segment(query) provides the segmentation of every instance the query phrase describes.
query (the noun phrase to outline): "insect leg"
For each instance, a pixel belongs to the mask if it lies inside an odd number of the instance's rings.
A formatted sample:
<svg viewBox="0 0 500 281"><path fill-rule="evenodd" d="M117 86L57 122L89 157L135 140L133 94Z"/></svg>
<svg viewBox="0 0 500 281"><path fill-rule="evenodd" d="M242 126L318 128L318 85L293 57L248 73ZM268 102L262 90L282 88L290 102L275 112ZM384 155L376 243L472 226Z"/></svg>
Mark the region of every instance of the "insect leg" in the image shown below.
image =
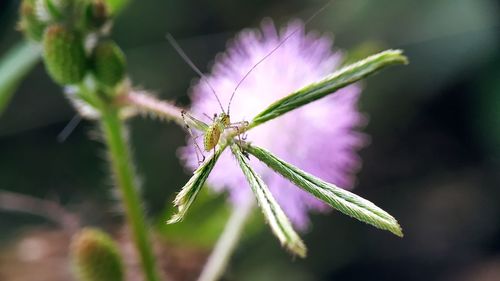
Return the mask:
<svg viewBox="0 0 500 281"><path fill-rule="evenodd" d="M241 125L245 126L245 127L249 125L249 122L247 121L240 121L238 122L231 123L228 125L232 126L236 126Z"/></svg>
<svg viewBox="0 0 500 281"><path fill-rule="evenodd" d="M242 121L238 122L231 123L227 126L230 128L236 129L238 134L240 134L240 129L249 126L249 122L247 121Z"/></svg>
<svg viewBox="0 0 500 281"><path fill-rule="evenodd" d="M186 117L189 118L194 119L194 117L190 116L188 113L183 110L181 111L181 115L188 131L191 137L192 138L196 148L195 150L197 159L199 164L201 164L205 159L203 152L199 146L196 140L200 135L199 135L195 137L187 121L186 122ZM199 154L201 154L202 158L200 162L200 158Z"/></svg>
<svg viewBox="0 0 500 281"><path fill-rule="evenodd" d="M240 130L242 127L246 127L249 126L249 122L247 121L242 121L238 122L230 123L228 127L233 128L237 130L238 137L240 142L243 140L243 141L247 139L247 137L246 133L242 135L240 134Z"/></svg>
<svg viewBox="0 0 500 281"><path fill-rule="evenodd" d="M238 145L242 151L244 151L242 147L241 146L242 141L243 141L240 130L243 127L238 125L241 124L246 127L247 125L248 127L248 122L246 121L240 121L242 122L237 122L229 124L227 127L227 128L236 129L236 131L238 139Z"/></svg>
<svg viewBox="0 0 500 281"><path fill-rule="evenodd" d="M241 130L242 126L237 126L233 124L243 124L243 126L247 127L249 123L246 121L241 121L243 122L238 122L230 124L231 125L227 127L229 128L236 129L237 134L238 138L238 142L237 144L240 149L245 157L250 160L248 152L244 149L242 145L245 140L246 140L247 136L246 134L242 135L240 131L240 128Z"/></svg>

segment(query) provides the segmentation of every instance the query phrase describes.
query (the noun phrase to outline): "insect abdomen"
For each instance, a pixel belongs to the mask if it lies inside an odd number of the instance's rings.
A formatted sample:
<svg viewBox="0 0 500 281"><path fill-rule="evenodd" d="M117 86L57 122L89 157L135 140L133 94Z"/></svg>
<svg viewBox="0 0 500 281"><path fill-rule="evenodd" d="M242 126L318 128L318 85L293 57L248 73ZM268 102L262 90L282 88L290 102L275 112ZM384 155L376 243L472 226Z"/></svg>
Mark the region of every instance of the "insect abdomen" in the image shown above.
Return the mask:
<svg viewBox="0 0 500 281"><path fill-rule="evenodd" d="M215 123L207 129L204 136L204 147L205 151L209 151L213 149L217 144L219 140L221 133L221 129Z"/></svg>

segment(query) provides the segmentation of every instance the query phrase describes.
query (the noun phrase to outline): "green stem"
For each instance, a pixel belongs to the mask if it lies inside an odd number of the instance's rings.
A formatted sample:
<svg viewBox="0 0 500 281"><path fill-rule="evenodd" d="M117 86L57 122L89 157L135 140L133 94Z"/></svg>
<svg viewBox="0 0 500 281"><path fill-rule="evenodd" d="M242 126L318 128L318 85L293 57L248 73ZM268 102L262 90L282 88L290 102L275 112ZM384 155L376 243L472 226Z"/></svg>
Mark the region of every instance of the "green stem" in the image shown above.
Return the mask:
<svg viewBox="0 0 500 281"><path fill-rule="evenodd" d="M254 205L253 199L252 201L234 207L233 212L226 225L225 228L213 250L198 279L198 281L215 281L219 279L225 271L230 258L240 238L244 228L252 212Z"/></svg>
<svg viewBox="0 0 500 281"><path fill-rule="evenodd" d="M141 202L138 192L138 185L132 164L132 158L126 142L126 136L125 127L119 117L117 109L108 107L102 110L101 125L104 135L105 141L109 150L109 155L116 183L120 191L125 209L126 213L126 217L131 228L134 242L139 254L141 263L147 281L159 281L159 275L155 263L149 235L146 224L144 211L141 206Z"/></svg>

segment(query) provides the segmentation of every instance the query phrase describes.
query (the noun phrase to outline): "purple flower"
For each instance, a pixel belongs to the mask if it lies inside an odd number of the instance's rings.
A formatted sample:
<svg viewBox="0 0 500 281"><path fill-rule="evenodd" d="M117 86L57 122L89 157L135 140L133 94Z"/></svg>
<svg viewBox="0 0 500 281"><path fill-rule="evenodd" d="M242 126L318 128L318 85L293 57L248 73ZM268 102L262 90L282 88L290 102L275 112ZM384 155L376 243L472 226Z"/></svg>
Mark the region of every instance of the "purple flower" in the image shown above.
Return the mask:
<svg viewBox="0 0 500 281"><path fill-rule="evenodd" d="M278 33L271 20L263 20L260 30L251 29L242 31L231 43L226 52L217 57L211 73L206 77L215 90L224 107L227 106L230 97L237 84L250 68L273 49L289 34L297 30L284 44L253 71L240 86L234 98L230 111L231 121L249 121L258 113L275 101L310 83L318 81L338 68L341 61L341 55L339 51L332 52L332 38L311 32L306 34L303 22L295 21L290 23ZM353 175L360 167L360 160L355 151L365 144L365 136L354 129L365 123L365 118L357 109L357 103L361 88L356 85L351 85L332 95L304 106L259 126L249 131L247 140L267 149L286 161L314 175L344 188L351 188L354 181ZM303 230L307 228L309 221L308 210L325 211L330 209L327 205L297 187L255 159L251 159L251 164L268 185L274 196L294 225L299 229ZM237 204L252 197L252 193L241 170L229 151L225 151L207 180L214 191L228 191L232 203ZM192 89L191 97L192 103L191 112L199 118L206 114L220 113L221 109L208 86L200 80ZM194 170L199 166L192 141L187 146L181 149L180 154L186 166Z"/></svg>

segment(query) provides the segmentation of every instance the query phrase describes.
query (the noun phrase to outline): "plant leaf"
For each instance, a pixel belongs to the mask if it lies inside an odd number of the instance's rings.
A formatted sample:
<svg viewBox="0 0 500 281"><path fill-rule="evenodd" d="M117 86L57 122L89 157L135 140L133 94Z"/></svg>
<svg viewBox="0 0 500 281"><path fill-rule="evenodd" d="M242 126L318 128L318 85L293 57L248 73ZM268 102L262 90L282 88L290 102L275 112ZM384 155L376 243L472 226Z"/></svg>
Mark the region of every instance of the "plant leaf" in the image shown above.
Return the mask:
<svg viewBox="0 0 500 281"><path fill-rule="evenodd" d="M387 66L401 64L408 64L407 58L403 55L401 50L387 50L342 68L320 81L307 86L275 102L268 107L254 118L249 127L253 127L275 118L299 107L333 93L342 88L374 73Z"/></svg>
<svg viewBox="0 0 500 281"><path fill-rule="evenodd" d="M279 173L294 183L299 187L325 202L335 209L347 215L374 226L383 230L387 230L400 237L403 237L402 229L395 218L369 201L348 191L326 182L312 175L307 173L292 165L280 159L263 148L247 145L244 149L253 155L272 169Z"/></svg>
<svg viewBox="0 0 500 281"><path fill-rule="evenodd" d="M37 45L28 41L22 41L10 49L0 60L0 116L6 108L14 92L21 81L36 64L40 58L41 50Z"/></svg>
<svg viewBox="0 0 500 281"><path fill-rule="evenodd" d="M236 158L254 193L260 207L275 236L279 239L282 245L295 254L301 257L306 257L306 247L298 235L294 230L286 215L276 201L264 182L260 177L249 165L245 157L237 145L231 145L231 149Z"/></svg>
<svg viewBox="0 0 500 281"><path fill-rule="evenodd" d="M222 152L226 146L223 146L216 150L215 150L214 154L204 161L200 167L195 171L193 175L190 179L177 195L174 200L174 204L177 208L177 213L172 216L170 220L167 221L168 224L176 223L182 220L186 214L191 204L193 203L202 187L204 186L205 182Z"/></svg>

